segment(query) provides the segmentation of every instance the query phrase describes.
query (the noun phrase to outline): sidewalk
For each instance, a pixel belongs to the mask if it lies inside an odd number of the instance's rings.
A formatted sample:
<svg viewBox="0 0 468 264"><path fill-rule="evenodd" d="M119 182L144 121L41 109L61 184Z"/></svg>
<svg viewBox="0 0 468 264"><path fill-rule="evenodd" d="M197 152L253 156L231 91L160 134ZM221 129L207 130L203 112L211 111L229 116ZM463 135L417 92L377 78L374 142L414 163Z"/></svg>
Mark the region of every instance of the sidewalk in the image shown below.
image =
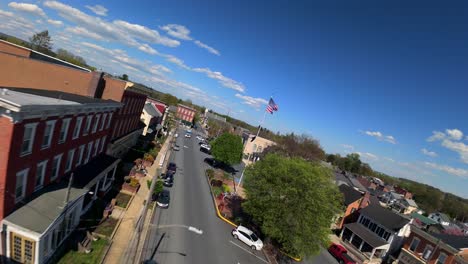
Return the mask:
<svg viewBox="0 0 468 264"><path fill-rule="evenodd" d="M121 223L112 240L111 246L103 262L107 264L119 264L123 259L128 246L135 234L135 226L142 211L144 202L148 196L149 192L147 184L147 180L151 180L156 173L160 163L165 157L166 152L170 147L170 143L172 139L172 134L165 141L152 166L147 169L147 175L139 180L140 188L136 194L124 215ZM150 218L151 217L146 217L145 221Z"/></svg>

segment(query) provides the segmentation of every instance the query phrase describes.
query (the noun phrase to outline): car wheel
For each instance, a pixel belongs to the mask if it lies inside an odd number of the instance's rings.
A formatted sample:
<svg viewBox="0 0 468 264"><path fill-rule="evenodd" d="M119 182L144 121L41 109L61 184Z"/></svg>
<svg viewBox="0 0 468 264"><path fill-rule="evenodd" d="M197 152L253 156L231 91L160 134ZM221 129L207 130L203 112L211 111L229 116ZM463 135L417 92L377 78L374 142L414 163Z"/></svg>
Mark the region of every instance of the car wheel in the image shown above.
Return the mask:
<svg viewBox="0 0 468 264"><path fill-rule="evenodd" d="M254 250L256 250L256 247L253 245L250 247Z"/></svg>
<svg viewBox="0 0 468 264"><path fill-rule="evenodd" d="M235 234L232 236L236 239L238 239L238 236Z"/></svg>

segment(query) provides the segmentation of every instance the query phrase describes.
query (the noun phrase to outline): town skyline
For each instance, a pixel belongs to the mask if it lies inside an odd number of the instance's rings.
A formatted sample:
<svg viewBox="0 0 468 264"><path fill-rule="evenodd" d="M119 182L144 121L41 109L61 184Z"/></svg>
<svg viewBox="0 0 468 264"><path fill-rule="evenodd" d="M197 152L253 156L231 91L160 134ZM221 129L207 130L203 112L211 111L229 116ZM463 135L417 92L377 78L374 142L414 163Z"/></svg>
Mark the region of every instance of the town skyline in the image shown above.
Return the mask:
<svg viewBox="0 0 468 264"><path fill-rule="evenodd" d="M463 102L463 87L468 81L462 72L468 68L467 62L460 59L468 55L463 34L463 4L446 7L439 12L436 4L429 2L415 11L409 6L395 4L342 7L338 9L325 5L312 5L304 12L300 4L293 4L284 9L281 4L260 2L250 6L252 12L263 10L269 15L254 15L245 11L248 4L215 6L224 10L212 16L202 16L212 10L208 1L188 10L181 11L176 8L179 3L159 3L157 9L146 1L137 6L130 6L118 1L109 6L88 1L78 4L68 1L24 2L4 2L0 4L0 31L25 39L42 30L49 29L56 48L64 48L85 58L88 63L116 75L128 74L131 79L226 114L230 114L253 125L257 125L271 94L282 110L272 117L268 116L265 126L274 131L306 133L319 140L327 153L357 153L375 169L396 177L401 177L425 183L467 198L468 156L467 125L461 121L468 109ZM243 14L246 21L233 21L238 14ZM277 21L273 21L272 14L277 16ZM393 12L383 12L390 8Z"/></svg>

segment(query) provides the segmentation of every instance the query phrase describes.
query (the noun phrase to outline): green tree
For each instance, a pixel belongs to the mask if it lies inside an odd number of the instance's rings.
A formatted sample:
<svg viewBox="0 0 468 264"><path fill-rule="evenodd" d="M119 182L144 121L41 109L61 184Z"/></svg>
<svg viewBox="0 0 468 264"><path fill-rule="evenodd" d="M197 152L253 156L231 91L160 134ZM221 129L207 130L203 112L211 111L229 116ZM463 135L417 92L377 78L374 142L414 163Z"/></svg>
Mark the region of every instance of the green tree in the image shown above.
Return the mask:
<svg viewBox="0 0 468 264"><path fill-rule="evenodd" d="M50 35L49 34L48 29L43 31L35 34L29 39L32 46L34 50L48 54L53 53L52 50L52 40Z"/></svg>
<svg viewBox="0 0 468 264"><path fill-rule="evenodd" d="M120 79L127 81L129 80L129 76L127 74L123 74L120 78L119 76Z"/></svg>
<svg viewBox="0 0 468 264"><path fill-rule="evenodd" d="M212 145L211 151L213 156L216 160L224 163L228 165L231 165L240 163L242 158L242 153L243 149L242 138L239 136L227 133L224 133L213 141L211 145Z"/></svg>
<svg viewBox="0 0 468 264"><path fill-rule="evenodd" d="M332 171L316 163L308 162L301 158L290 158L281 156L277 154L268 154L265 158L248 167L245 172L244 188L248 199L243 204L243 209L252 216L254 221L259 224L263 233L278 242L286 252L302 257L317 254L321 245L327 245L329 240L330 226L333 217L339 212L342 196L332 181Z"/></svg>

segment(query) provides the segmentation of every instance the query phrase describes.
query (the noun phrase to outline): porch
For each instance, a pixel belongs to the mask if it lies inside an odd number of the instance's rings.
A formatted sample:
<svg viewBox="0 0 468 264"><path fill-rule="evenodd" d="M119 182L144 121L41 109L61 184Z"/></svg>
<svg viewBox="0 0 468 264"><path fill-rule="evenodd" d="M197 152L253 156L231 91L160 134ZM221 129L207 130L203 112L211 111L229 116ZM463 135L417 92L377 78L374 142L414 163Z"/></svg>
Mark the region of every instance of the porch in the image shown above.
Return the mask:
<svg viewBox="0 0 468 264"><path fill-rule="evenodd" d="M358 223L349 223L344 226L341 232L340 237L343 241L346 241L356 249L368 259L371 260L375 258L380 258L384 257L389 248L390 244L386 241L375 234L360 224Z"/></svg>

